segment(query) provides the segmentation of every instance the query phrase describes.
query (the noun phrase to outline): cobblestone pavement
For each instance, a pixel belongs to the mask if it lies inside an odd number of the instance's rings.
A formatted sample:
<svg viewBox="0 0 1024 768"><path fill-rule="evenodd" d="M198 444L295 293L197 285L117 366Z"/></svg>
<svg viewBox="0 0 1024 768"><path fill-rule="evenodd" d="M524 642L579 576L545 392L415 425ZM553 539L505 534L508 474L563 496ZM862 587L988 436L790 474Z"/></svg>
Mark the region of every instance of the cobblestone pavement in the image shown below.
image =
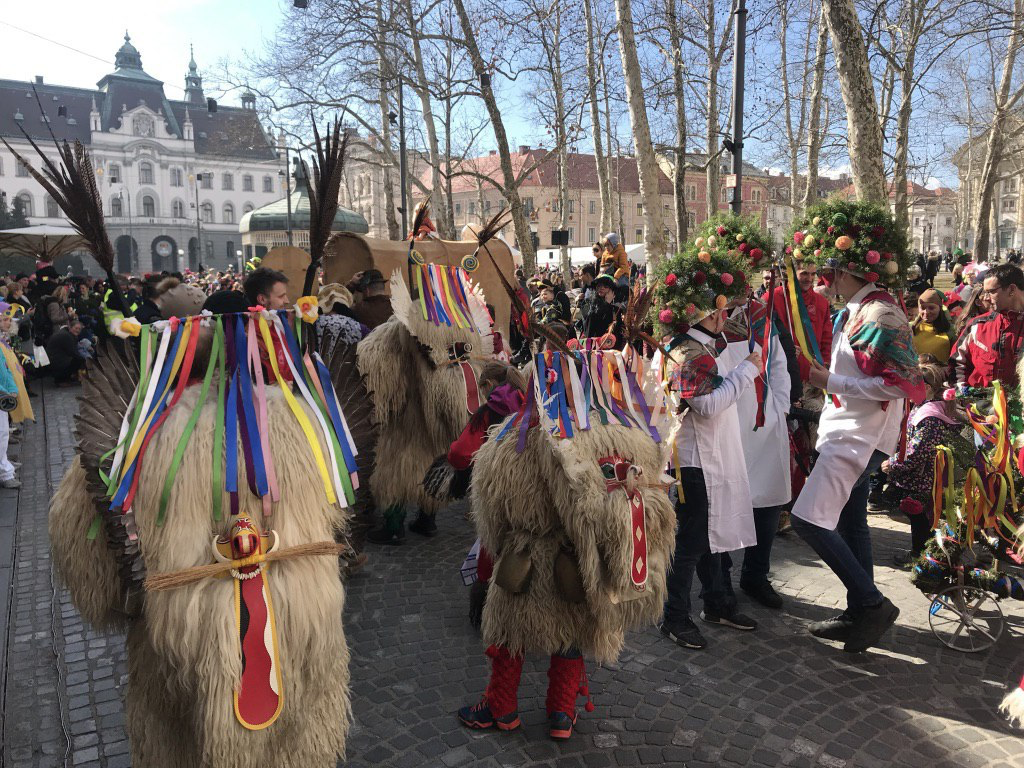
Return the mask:
<svg viewBox="0 0 1024 768"><path fill-rule="evenodd" d="M665 641L654 628L632 633L617 665L589 670L596 711L581 714L576 736L566 745L549 742L544 726L545 661L528 658L519 698L525 727L511 734L469 732L459 727L453 713L459 706L476 700L485 684L487 669L479 639L467 622L467 595L457 571L473 536L460 507L441 514L440 535L428 541L412 536L404 547L369 549L370 563L350 584L345 622L352 651L352 693L355 716L347 765L428 768L462 766L700 766L725 765L858 767L863 766L1024 766L1024 741L995 712L1001 696L1024 672L1024 604L1006 603L1008 629L993 650L971 656L943 648L927 628L928 605L903 572L887 567L893 549L910 539L905 526L884 516L873 516L878 583L902 610L899 624L879 648L853 657L806 634L806 623L832 614L844 598L838 580L793 536L777 540L774 579L787 604L782 612L770 612L741 599L741 607L761 623L754 634L707 626L708 650L689 653ZM25 463L21 493L0 490L0 579L9 584L7 609L0 616L4 636L2 754L6 767L127 766L129 762L121 717L124 656L122 639L86 630L62 590L54 590L46 538L46 503L73 452L74 390L44 392L41 423L27 426L12 455Z"/></svg>

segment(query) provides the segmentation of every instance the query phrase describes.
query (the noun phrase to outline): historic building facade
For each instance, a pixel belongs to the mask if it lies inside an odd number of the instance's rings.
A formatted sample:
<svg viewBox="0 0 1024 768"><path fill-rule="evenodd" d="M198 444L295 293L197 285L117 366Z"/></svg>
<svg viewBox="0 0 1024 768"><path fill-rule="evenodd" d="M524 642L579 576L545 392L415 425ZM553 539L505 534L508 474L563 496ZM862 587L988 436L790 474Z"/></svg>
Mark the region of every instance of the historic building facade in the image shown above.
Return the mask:
<svg viewBox="0 0 1024 768"><path fill-rule="evenodd" d="M240 108L208 102L194 58L189 62L184 101L170 100L164 94L163 83L144 72L140 55L127 35L115 58L115 71L102 78L95 89L46 84L40 76L34 83L0 79L0 133L31 162L36 156L21 131L27 132L44 150L52 145L50 130L59 139L82 142L92 155L102 193L108 228L117 256L117 271L134 273L237 264L241 247L238 223L244 214L284 196L284 163L273 140L259 121L252 92L243 93ZM64 223L61 212L37 182L0 145L0 192L11 206L18 199L31 224Z"/></svg>

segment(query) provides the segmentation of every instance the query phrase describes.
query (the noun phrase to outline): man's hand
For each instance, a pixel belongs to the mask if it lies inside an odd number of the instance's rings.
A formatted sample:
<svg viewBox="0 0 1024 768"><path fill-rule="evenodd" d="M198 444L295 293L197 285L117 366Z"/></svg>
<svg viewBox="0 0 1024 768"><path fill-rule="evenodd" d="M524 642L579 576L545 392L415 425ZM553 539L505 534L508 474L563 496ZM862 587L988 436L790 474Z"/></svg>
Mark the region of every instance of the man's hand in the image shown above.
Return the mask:
<svg viewBox="0 0 1024 768"><path fill-rule="evenodd" d="M808 380L810 384L821 389L827 389L829 374L829 370L815 360L811 360Z"/></svg>
<svg viewBox="0 0 1024 768"><path fill-rule="evenodd" d="M888 474L891 469L890 461L885 459L880 466L880 470L884 473Z"/></svg>
<svg viewBox="0 0 1024 768"><path fill-rule="evenodd" d="M762 362L762 357L760 351L756 350L750 353L745 359L750 362L759 370L760 370Z"/></svg>

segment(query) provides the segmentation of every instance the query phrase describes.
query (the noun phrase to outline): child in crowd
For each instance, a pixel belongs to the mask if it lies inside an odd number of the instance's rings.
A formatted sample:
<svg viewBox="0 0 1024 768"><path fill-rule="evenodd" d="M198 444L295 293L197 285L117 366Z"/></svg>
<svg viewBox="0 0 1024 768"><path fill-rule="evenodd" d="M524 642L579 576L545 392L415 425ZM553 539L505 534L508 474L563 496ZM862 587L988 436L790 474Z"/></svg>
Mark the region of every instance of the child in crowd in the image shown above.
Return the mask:
<svg viewBox="0 0 1024 768"><path fill-rule="evenodd" d="M946 369L932 355L922 355L919 359L919 368L927 388L926 400L911 411L907 425L907 444L906 455L902 462L896 454L883 463L880 469L888 475L888 487L886 493L892 507L897 508L909 517L911 529L911 550L897 553L896 560L899 566L914 561L921 553L931 530L931 494L934 462L937 446L948 445L957 438L962 426L955 414L954 402L943 399Z"/></svg>
<svg viewBox="0 0 1024 768"><path fill-rule="evenodd" d="M911 323L914 336L914 347L919 355L932 355L942 366L948 363L952 346L956 339L952 322L944 309L942 293L930 288L918 297L918 313Z"/></svg>

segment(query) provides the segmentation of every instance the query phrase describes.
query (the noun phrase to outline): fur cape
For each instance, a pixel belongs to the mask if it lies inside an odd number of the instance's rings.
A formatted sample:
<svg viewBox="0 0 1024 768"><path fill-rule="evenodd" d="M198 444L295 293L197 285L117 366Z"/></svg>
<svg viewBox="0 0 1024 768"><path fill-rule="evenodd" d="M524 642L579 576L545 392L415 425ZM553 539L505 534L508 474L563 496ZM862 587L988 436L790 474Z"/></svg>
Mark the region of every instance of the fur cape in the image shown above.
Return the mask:
<svg viewBox="0 0 1024 768"><path fill-rule="evenodd" d="M616 603L611 596L629 591L632 544L629 503L623 490L608 491L597 459L616 454L643 468L642 482L658 483L666 462L661 447L639 428L594 424L571 439L557 440L538 428L530 428L523 453L517 453L515 435L488 440L476 454L472 490L472 512L483 546L495 556L495 574L500 570L502 557L508 552L528 553L533 572L526 592L512 593L491 581L483 618L484 643L504 646L514 654L533 652L552 654L575 648L600 663L614 663L621 650L626 630L658 621L666 595L666 575L674 548L675 515L665 490L655 485L640 486L645 505L648 542L647 592L640 598ZM566 602L557 588L554 573L555 558L564 550L575 554L586 597L583 603Z"/></svg>
<svg viewBox="0 0 1024 768"><path fill-rule="evenodd" d="M231 578L211 578L180 589L146 593L142 616L130 622L119 612L121 587L113 554L108 550L103 529L93 541L85 535L96 512L81 461L77 457L66 473L51 504L49 524L54 560L78 610L89 623L101 628L127 627L129 677L125 694L125 718L134 765L150 768L247 768L265 766L333 768L343 756L350 719L348 649L342 625L344 591L335 557L309 557L271 564L267 570L275 613L284 688L284 707L279 719L265 730L248 731L235 720L231 698L242 671ZM163 527L155 522L167 467L199 394L199 386L190 387L153 438L143 466L135 512L143 555L150 575L211 563L211 538L229 532L230 516L214 522L211 512L211 460L215 403L206 403L177 475ZM270 447L277 467L281 498L266 520L258 497L241 492L239 509L264 529L276 530L282 547L331 540L346 521L345 511L327 502L311 451L278 386L268 388Z"/></svg>

